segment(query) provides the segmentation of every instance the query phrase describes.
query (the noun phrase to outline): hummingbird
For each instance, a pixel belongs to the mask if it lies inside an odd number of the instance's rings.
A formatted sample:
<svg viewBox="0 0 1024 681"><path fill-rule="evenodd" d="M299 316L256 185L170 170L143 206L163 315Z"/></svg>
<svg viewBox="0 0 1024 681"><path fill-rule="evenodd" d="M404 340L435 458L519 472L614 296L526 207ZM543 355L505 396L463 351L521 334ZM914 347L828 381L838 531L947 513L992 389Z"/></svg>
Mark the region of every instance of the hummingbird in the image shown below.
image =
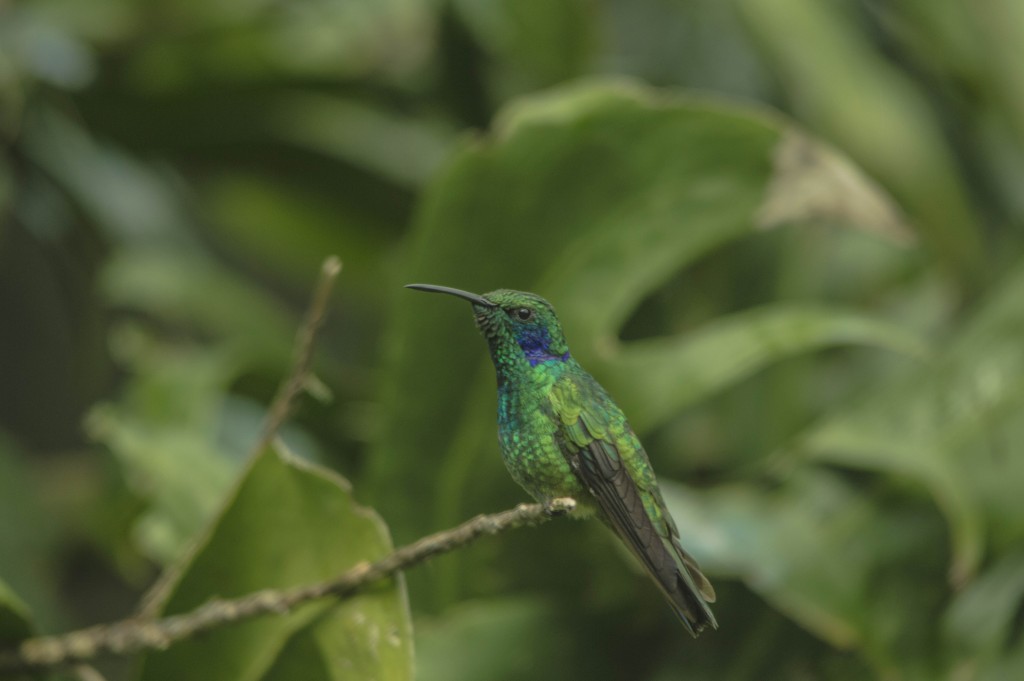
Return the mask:
<svg viewBox="0 0 1024 681"><path fill-rule="evenodd" d="M650 576L688 632L695 637L707 627L718 628L708 604L715 601L715 591L692 556L681 547L677 527L666 506L646 452L622 412L603 387L572 356L552 304L534 293L503 289L480 295L449 287L426 284L408 284L407 288L455 296L471 302L477 327L486 340L497 377L498 437L503 460L513 479L552 514L560 508L556 500L574 498L582 515L595 514L620 538Z"/></svg>

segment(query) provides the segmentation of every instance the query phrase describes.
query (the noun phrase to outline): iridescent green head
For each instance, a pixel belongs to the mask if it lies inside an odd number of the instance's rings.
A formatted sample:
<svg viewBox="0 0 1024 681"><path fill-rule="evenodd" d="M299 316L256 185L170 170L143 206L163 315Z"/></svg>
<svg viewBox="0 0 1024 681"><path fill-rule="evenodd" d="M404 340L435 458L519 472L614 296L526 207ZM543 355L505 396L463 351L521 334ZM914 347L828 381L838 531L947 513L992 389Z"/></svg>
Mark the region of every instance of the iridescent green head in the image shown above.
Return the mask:
<svg viewBox="0 0 1024 681"><path fill-rule="evenodd" d="M479 295L453 288L423 284L409 284L407 288L448 294L468 300L472 304L477 326L487 340L494 363L499 367L525 362L532 366L549 361L567 361L570 355L560 324L550 303L533 293L502 289Z"/></svg>

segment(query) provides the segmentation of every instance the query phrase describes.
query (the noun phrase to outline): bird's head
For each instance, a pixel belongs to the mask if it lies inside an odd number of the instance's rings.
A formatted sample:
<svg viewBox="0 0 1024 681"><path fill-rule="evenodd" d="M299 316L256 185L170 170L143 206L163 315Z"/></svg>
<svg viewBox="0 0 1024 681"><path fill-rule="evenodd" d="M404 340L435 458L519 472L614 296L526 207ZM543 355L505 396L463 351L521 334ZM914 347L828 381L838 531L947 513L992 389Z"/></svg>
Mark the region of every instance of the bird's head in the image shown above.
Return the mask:
<svg viewBox="0 0 1024 681"><path fill-rule="evenodd" d="M565 361L569 359L569 349L552 305L536 294L508 289L500 289L481 295L447 287L422 284L409 284L408 288L451 295L465 299L472 304L477 326L487 340L494 363L500 368L527 363L531 366L550 361Z"/></svg>

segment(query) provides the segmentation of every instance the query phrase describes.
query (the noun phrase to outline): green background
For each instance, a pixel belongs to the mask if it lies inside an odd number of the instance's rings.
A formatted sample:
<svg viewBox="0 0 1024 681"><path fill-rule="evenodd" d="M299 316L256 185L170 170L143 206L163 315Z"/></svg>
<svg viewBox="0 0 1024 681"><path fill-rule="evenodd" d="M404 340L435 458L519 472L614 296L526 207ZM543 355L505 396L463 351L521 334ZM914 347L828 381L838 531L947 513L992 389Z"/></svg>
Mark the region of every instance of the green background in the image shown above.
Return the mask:
<svg viewBox="0 0 1024 681"><path fill-rule="evenodd" d="M128 616L165 569L171 569L146 612L182 612L213 597L316 581L428 533L524 500L500 462L495 435L493 372L466 305L401 289L420 281L484 292L501 287L535 290L556 305L575 356L611 391L645 443L686 545L716 584L719 630L690 641L654 588L599 524L562 520L484 540L339 605L327 601L237 626L150 656L97 663L106 678L511 680L518 679L795 679L990 680L1024 678L1024 200L1024 6L1015 0L148 0L27 0L0 4L0 643ZM344 261L308 386L280 447L250 457L265 409L292 362L292 343L321 262L332 253Z"/></svg>

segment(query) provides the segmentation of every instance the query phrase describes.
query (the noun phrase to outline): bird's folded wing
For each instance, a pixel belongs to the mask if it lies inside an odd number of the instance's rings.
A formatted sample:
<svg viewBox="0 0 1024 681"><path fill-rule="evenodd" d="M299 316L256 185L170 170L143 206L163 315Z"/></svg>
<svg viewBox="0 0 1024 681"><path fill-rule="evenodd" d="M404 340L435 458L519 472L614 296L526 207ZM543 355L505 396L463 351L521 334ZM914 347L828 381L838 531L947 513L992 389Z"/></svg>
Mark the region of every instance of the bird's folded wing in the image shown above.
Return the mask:
<svg viewBox="0 0 1024 681"><path fill-rule="evenodd" d="M560 424L561 445L568 462L585 487L590 491L611 527L623 540L665 594L683 620L698 631L705 623L714 626L714 620L704 601L714 601L714 591L693 560L677 543L674 525L665 510L663 519L656 524L645 505L641 490L630 472L624 456L642 457L645 468L649 468L646 457L620 412L610 414L601 410L611 402L593 379L565 375L558 380L550 393L552 408ZM649 497L662 503L651 474ZM623 421L615 424L613 416Z"/></svg>

